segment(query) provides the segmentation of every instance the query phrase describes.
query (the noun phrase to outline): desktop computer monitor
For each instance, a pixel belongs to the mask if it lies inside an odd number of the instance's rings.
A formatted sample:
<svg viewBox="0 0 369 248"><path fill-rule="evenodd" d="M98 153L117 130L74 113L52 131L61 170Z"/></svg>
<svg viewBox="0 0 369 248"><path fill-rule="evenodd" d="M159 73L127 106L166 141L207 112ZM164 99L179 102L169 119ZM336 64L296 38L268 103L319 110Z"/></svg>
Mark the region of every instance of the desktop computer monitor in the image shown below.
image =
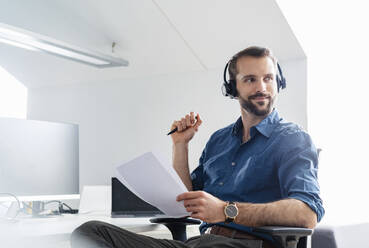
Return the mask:
<svg viewBox="0 0 369 248"><path fill-rule="evenodd" d="M9 193L18 196L34 196L36 201L38 196L51 196L79 194L79 152L78 125L41 121L4 118L0 118L0 193Z"/></svg>

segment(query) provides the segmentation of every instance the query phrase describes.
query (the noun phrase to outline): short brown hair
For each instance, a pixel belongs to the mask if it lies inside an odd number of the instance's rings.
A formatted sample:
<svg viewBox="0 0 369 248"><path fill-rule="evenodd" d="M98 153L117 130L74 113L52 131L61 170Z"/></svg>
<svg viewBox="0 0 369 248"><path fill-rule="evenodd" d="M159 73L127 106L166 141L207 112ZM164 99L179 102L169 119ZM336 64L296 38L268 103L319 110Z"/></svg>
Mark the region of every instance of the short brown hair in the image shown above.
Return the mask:
<svg viewBox="0 0 369 248"><path fill-rule="evenodd" d="M248 56L260 58L258 57L267 57L271 58L276 68L277 66L277 61L275 57L273 55L270 49L263 47L255 46L251 46L234 55L229 62L229 66L228 69L230 80L236 80L236 75L238 74L237 67L237 62L239 58Z"/></svg>

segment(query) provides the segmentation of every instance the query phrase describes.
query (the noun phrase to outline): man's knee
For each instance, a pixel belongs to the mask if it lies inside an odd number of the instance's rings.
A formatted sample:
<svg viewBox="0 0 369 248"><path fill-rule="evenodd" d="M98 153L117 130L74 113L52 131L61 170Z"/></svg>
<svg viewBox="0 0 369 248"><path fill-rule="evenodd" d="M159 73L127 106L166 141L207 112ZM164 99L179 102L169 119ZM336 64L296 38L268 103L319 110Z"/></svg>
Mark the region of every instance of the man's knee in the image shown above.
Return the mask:
<svg viewBox="0 0 369 248"><path fill-rule="evenodd" d="M106 223L99 221L89 221L77 227L73 232L72 232L70 241L72 247L96 247L92 245L89 243L91 242L99 236L98 231L100 228L106 226Z"/></svg>
<svg viewBox="0 0 369 248"><path fill-rule="evenodd" d="M91 233L95 232L101 227L106 225L105 223L100 221L97 221L93 220L95 221L90 221L86 222L78 227L73 231L72 235L74 234L87 233Z"/></svg>
<svg viewBox="0 0 369 248"><path fill-rule="evenodd" d="M106 226L108 224L101 221L93 220L86 222L81 225L75 229L72 233L72 237L75 236L86 234L90 234L97 233L99 229Z"/></svg>

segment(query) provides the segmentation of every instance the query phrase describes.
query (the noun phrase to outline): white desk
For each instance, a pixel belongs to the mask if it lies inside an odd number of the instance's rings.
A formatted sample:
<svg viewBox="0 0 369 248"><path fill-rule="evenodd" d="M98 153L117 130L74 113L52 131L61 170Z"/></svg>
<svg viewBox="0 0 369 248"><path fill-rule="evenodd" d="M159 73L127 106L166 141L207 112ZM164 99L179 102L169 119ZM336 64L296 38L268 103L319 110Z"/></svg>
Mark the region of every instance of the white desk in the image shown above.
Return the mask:
<svg viewBox="0 0 369 248"><path fill-rule="evenodd" d="M85 222L92 220L97 220L107 222L124 228L130 231L138 233L160 230L167 230L161 225L149 223L149 218L111 218L105 215L99 215L87 214L85 215L64 215L56 217L44 218L29 218L19 219L16 223L4 222L0 222L0 247L23 247L69 247L69 242L70 236L74 229Z"/></svg>

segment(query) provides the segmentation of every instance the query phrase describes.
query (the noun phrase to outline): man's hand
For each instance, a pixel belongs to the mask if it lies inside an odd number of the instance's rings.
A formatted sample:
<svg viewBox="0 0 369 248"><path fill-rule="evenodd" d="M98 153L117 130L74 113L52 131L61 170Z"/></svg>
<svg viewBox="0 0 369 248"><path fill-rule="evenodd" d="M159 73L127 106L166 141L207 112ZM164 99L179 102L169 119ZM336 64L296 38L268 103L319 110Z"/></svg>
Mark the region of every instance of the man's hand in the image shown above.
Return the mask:
<svg viewBox="0 0 369 248"><path fill-rule="evenodd" d="M191 217L210 223L214 223L221 222L225 221L224 207L226 206L226 202L223 201L206 192L202 191L190 191L177 196L177 201L183 201L185 207L187 212L191 212Z"/></svg>
<svg viewBox="0 0 369 248"><path fill-rule="evenodd" d="M175 133L171 134L173 144L183 143L184 144L188 144L188 142L192 139L194 135L198 130L199 126L201 125L202 121L198 113L196 117L197 120L195 122L195 116L193 112L190 112L190 114L188 114L180 120L176 121L174 121L170 129L171 131L175 128L179 129Z"/></svg>
<svg viewBox="0 0 369 248"><path fill-rule="evenodd" d="M197 131L202 122L198 113L196 117L197 121L195 121L195 117L193 112L192 112L180 120L172 122L171 130L177 127L177 131L172 134L171 133L171 137L173 142L173 167L185 185L188 190L192 190L192 183L189 170L188 161L188 144L189 142Z"/></svg>

